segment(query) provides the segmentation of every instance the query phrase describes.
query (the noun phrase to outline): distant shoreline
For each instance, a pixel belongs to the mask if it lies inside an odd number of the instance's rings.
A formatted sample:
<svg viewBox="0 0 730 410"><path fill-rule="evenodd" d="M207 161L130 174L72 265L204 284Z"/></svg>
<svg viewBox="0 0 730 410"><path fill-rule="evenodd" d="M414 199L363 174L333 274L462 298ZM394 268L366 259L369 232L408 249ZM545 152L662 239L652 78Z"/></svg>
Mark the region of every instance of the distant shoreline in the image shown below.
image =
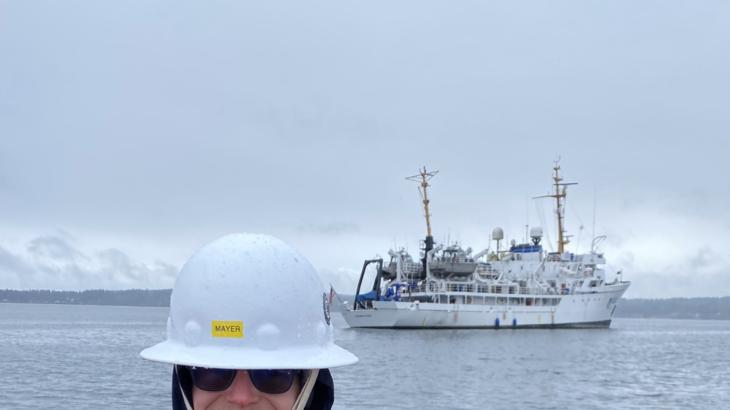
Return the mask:
<svg viewBox="0 0 730 410"><path fill-rule="evenodd" d="M617 305L616 316L628 318L656 318L679 319L701 319L730 320L730 296L723 297L670 298L666 299L621 299Z"/></svg>
<svg viewBox="0 0 730 410"><path fill-rule="evenodd" d="M50 290L0 290L0 303L26 303L49 304L124 306L169 307L171 289L160 289L156 290L144 289L107 290L62 291Z"/></svg>
<svg viewBox="0 0 730 410"><path fill-rule="evenodd" d="M6 290L0 290L0 303L19 303L85 305L116 306L149 307L169 307L171 289L86 290L82 291L28 290ZM627 318L701 319L714 320L730 320L730 296L719 297L674 298L660 299L623 299L618 303L616 317Z"/></svg>

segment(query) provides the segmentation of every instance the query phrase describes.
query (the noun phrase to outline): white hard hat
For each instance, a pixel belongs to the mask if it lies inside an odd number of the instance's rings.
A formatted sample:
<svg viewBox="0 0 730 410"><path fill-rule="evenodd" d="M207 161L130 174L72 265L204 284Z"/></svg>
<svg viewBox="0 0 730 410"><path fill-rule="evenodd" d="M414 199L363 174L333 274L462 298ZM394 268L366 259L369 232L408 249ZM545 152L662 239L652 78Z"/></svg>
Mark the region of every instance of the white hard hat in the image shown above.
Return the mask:
<svg viewBox="0 0 730 410"><path fill-rule="evenodd" d="M140 356L150 360L182 365L234 369L318 369L342 366L358 362L356 356L334 344L328 301L323 287L315 270L307 260L284 242L270 236L250 234L233 234L221 238L205 246L190 258L178 274L171 296L170 312L167 324L167 340L142 351Z"/></svg>

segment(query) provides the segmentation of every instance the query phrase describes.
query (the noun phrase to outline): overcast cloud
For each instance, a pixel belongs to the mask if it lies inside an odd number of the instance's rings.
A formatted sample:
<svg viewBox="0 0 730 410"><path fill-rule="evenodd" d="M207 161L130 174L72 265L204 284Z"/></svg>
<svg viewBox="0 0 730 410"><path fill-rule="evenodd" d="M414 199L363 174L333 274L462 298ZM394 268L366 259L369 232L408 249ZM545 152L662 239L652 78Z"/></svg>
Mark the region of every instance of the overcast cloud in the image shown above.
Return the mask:
<svg viewBox="0 0 730 410"><path fill-rule="evenodd" d="M573 249L589 247L596 199L596 233L609 235L603 246L612 272L621 269L632 284L627 297L712 296L730 294L730 4L725 0L687 1L321 1L308 2L178 1L129 2L0 0L0 288L53 288L58 289L170 287L180 266L197 247L227 232L250 231L275 234L295 246L337 287L351 287L363 260L397 245L416 251L425 229L415 184L404 179L423 165L440 170L431 190L434 233L438 240L454 239L477 250L488 246L490 229L501 225L510 238L523 239L525 223L543 226L555 239L550 203L527 199L548 191L552 161L560 154L565 178L580 184L570 188L567 214Z"/></svg>

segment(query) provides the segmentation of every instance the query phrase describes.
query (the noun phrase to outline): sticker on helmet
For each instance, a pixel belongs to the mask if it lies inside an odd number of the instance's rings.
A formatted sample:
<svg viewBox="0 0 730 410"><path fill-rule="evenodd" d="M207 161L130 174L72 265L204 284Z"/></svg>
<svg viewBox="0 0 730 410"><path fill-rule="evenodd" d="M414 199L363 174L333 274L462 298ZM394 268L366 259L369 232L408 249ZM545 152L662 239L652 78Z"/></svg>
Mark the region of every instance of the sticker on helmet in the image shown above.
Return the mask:
<svg viewBox="0 0 730 410"><path fill-rule="evenodd" d="M219 321L215 320L211 322L212 337L217 338L243 338L244 336L243 330L244 326L242 321Z"/></svg>
<svg viewBox="0 0 730 410"><path fill-rule="evenodd" d="M328 326L331 322L330 306L326 293L323 293L323 311L325 320Z"/></svg>

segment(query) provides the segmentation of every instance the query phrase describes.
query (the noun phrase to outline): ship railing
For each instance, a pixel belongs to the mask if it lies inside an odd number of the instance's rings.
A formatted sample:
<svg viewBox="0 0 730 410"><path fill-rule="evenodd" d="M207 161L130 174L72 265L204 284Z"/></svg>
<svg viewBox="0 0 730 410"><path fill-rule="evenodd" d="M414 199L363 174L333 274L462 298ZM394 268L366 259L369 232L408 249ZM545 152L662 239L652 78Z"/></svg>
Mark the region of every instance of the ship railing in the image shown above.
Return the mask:
<svg viewBox="0 0 730 410"><path fill-rule="evenodd" d="M475 292L474 285L472 284L448 284L447 287L447 291L450 292L468 292L472 293Z"/></svg>
<svg viewBox="0 0 730 410"><path fill-rule="evenodd" d="M422 293L426 292L430 290L428 284L426 283L422 283L418 284L410 284L402 289L401 292L402 295L408 295L414 293Z"/></svg>
<svg viewBox="0 0 730 410"><path fill-rule="evenodd" d="M559 294L554 289L545 287L537 287L519 286L516 284L489 284L471 283L437 282L426 282L416 285L411 285L407 290L410 294L415 293L471 293L482 294L505 295L511 297L519 295L527 296L540 295L552 295Z"/></svg>

